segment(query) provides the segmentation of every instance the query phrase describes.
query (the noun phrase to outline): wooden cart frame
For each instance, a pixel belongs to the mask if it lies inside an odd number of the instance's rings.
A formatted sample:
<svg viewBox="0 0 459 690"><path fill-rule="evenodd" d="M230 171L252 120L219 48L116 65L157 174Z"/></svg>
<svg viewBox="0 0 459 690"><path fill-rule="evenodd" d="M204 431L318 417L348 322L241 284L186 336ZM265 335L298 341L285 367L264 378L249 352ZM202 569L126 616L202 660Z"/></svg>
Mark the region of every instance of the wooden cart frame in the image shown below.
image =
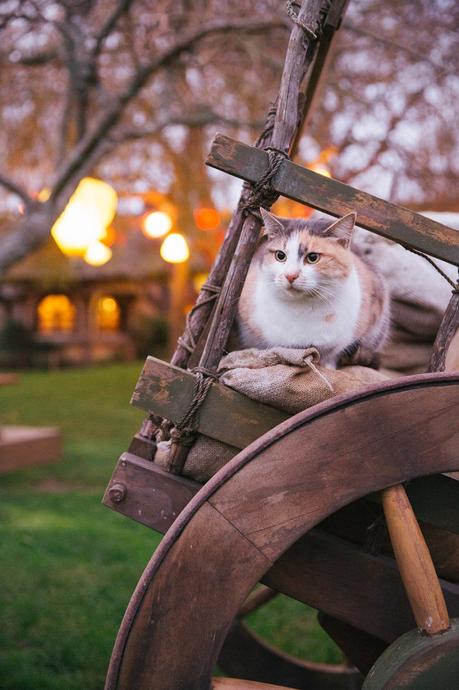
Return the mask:
<svg viewBox="0 0 459 690"><path fill-rule="evenodd" d="M288 157L311 108L330 47L346 6L344 0L307 0L287 5L294 21L278 99L255 148L221 136L216 137L207 163L247 181L213 270L197 301L170 365L148 357L132 401L150 414L119 461L103 500L108 506L167 535L149 563L131 599L115 644L105 690L191 690L268 688L267 682L311 690L404 688L448 688L459 669L459 623L449 616L459 616L459 587L446 566L439 581L418 520L433 547L459 536L459 482L453 473L459 469L459 374L444 372L446 354L459 324L459 293L456 285L437 337L428 373L370 387L357 394L337 397L288 419L287 415L226 388L216 380L216 372L234 317L238 298L258 239L261 222L257 207L269 207L279 193L337 217L356 210L358 225L414 250L459 265L459 241L455 230L291 163ZM242 623L243 616L279 591L320 609L321 623L356 667L329 667L294 661L260 641ZM202 487L180 475L195 432L229 444L242 451ZM154 464L155 442L165 420L176 429L168 472ZM368 538L385 519L395 557L368 547ZM217 659L226 672L249 680L211 679ZM265 588L253 590L260 580Z"/></svg>

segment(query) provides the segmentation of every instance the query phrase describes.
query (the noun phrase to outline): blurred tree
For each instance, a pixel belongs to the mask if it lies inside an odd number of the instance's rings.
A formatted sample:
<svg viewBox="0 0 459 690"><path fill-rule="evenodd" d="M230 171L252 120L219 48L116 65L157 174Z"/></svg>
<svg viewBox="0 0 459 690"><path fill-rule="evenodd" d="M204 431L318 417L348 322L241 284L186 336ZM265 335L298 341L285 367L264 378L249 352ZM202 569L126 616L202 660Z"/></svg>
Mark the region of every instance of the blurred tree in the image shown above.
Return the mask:
<svg viewBox="0 0 459 690"><path fill-rule="evenodd" d="M25 217L4 237L0 250L0 270L4 269L47 240L50 227L81 178L104 161L105 177L124 182L152 166L152 157L161 159L167 144L176 149L184 138L183 128L201 127L217 122L234 122L233 110L243 115L251 110L242 104L249 85L241 77L261 50L270 55L260 37L269 37L275 45L288 34L286 19L269 0L259 3L254 13L252 3L175 0L59 0L9 0L1 5L0 24L2 31L1 110L4 124L0 137L6 166L15 174L0 174L0 185L21 200ZM162 179L156 181L164 187L170 183L172 171L170 163L160 166ZM145 138L158 143L159 151L145 149ZM48 189L49 199L40 201L35 197L42 188ZM167 137L161 140L161 131L169 129ZM268 65L263 74L271 81ZM150 175L141 175L148 186Z"/></svg>
<svg viewBox="0 0 459 690"><path fill-rule="evenodd" d="M12 229L4 236L0 248L0 271L45 241L51 225L81 177L92 171L121 189L144 191L153 187L173 194L184 224L190 223L193 205L211 203L210 188L224 195L229 183L203 170L203 157L217 125L250 140L249 127L260 122L277 91L289 26L282 1L120 0L5 0L0 11L1 42L0 103L1 118L0 144L4 153L0 182L5 191L0 200L14 212L20 197L25 217L12 213ZM298 151L303 162L316 158L320 150L334 144L339 152L331 162L333 176L415 208L459 209L457 190L459 133L456 126L459 89L458 33L459 5L453 0L351 0L336 46L320 102ZM50 189L50 200L39 204L35 194L44 187Z"/></svg>

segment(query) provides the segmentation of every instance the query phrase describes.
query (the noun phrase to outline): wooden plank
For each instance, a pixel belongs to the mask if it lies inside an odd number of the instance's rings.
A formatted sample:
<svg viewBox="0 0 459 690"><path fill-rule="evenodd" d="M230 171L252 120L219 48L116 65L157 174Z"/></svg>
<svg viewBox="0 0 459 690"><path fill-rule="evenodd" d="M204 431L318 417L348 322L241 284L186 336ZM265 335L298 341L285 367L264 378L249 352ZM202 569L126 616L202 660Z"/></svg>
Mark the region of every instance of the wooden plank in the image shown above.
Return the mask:
<svg viewBox="0 0 459 690"><path fill-rule="evenodd" d="M403 633L417 627L394 559L388 557L371 555L360 547L350 544L316 528L305 535L282 556L262 578L262 582L270 587L320 610L380 639L390 643ZM441 584L451 616L459 616L459 585L442 580Z"/></svg>
<svg viewBox="0 0 459 690"><path fill-rule="evenodd" d="M377 234L459 266L459 235L457 231L405 208L390 203L340 182L320 175L289 161L285 161L281 166L273 181L273 187L279 193L294 200L308 205L337 217L356 210L358 225ZM229 137L220 134L215 137L207 163L208 165L253 183L257 181L268 169L268 156L265 152L239 142Z"/></svg>
<svg viewBox="0 0 459 690"><path fill-rule="evenodd" d="M227 387L215 382L211 388L201 408L199 428L200 433L241 449L269 430L288 418L288 414L253 400ZM177 422L184 416L192 399L195 379L193 374L152 357L148 357L133 394L131 402L134 406Z"/></svg>
<svg viewBox="0 0 459 690"><path fill-rule="evenodd" d="M46 464L58 461L62 455L62 441L59 429L52 427L2 426L0 430L0 475L28 467Z"/></svg>
<svg viewBox="0 0 459 690"><path fill-rule="evenodd" d="M10 373L0 372L0 386L15 385L19 382L19 377L18 375L14 373Z"/></svg>
<svg viewBox="0 0 459 690"><path fill-rule="evenodd" d="M136 521L164 534L178 515L202 486L183 477L176 476L164 471L152 462L129 453L124 453L120 458L105 492L102 502L108 507Z"/></svg>

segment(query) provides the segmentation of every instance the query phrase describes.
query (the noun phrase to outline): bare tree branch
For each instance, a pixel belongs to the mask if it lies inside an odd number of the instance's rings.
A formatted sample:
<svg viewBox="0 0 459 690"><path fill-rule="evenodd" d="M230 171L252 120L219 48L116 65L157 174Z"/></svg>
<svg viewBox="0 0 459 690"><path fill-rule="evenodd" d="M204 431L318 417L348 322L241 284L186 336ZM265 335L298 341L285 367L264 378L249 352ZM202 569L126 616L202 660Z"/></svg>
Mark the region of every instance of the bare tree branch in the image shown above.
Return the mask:
<svg viewBox="0 0 459 690"><path fill-rule="evenodd" d="M55 201L69 181L86 159L95 150L102 139L107 136L122 115L126 107L144 86L152 74L167 66L182 53L191 49L197 43L211 35L235 31L255 33L274 28L285 28L285 22L278 20L243 20L213 21L194 30L165 50L139 69L124 92L113 101L92 131L83 138L72 153L69 159L58 172L52 188L51 197Z"/></svg>
<svg viewBox="0 0 459 690"><path fill-rule="evenodd" d="M14 63L29 67L42 66L51 62L57 59L59 54L57 50L44 51L44 52L21 56L19 59L15 59Z"/></svg>
<svg viewBox="0 0 459 690"><path fill-rule="evenodd" d="M202 127L214 124L223 124L234 127L246 127L252 129L258 129L263 125L262 121L247 122L239 119L225 117L209 109L202 109L187 115L167 115L158 122L149 127L127 130L120 130L112 135L110 139L114 144L118 144L126 142L151 137L153 137L168 126L180 125L191 128L196 127Z"/></svg>
<svg viewBox="0 0 459 690"><path fill-rule="evenodd" d="M107 19L103 25L95 38L95 43L92 54L95 59L99 54L104 40L112 32L121 16L128 11L129 8L132 4L133 0L119 0L111 15Z"/></svg>
<svg viewBox="0 0 459 690"><path fill-rule="evenodd" d="M380 43L383 43L398 50L402 51L412 56L418 61L428 63L436 70L440 70L442 75L445 74L456 74L457 70L457 65L452 64L446 65L430 58L426 55L417 51L408 45L402 45L388 37L374 33L367 29L361 27L357 27L350 23L343 23L343 29L369 38Z"/></svg>
<svg viewBox="0 0 459 690"><path fill-rule="evenodd" d="M49 237L50 228L58 214L56 212L54 206L48 203L35 205L31 211L27 216L23 217L16 226L15 230L2 237L2 243L0 253L0 274L26 255L46 242Z"/></svg>
<svg viewBox="0 0 459 690"><path fill-rule="evenodd" d="M30 196L25 189L15 182L0 173L0 185L9 191L20 197L24 204L28 207L32 204L33 200Z"/></svg>

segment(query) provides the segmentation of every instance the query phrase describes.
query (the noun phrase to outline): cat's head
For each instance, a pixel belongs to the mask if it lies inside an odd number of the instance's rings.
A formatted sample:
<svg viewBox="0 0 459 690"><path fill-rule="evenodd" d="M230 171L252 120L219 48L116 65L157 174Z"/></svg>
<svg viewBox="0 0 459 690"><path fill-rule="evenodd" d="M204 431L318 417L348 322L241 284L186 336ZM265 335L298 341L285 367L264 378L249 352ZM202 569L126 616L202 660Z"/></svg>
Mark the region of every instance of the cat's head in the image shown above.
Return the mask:
<svg viewBox="0 0 459 690"><path fill-rule="evenodd" d="M258 254L265 279L277 289L287 298L302 298L315 295L324 298L330 295L330 289L336 287L351 274L353 266L353 255L350 248L356 217L356 213L351 213L333 222L323 218L309 220L281 218L260 208L264 225L263 238Z"/></svg>

